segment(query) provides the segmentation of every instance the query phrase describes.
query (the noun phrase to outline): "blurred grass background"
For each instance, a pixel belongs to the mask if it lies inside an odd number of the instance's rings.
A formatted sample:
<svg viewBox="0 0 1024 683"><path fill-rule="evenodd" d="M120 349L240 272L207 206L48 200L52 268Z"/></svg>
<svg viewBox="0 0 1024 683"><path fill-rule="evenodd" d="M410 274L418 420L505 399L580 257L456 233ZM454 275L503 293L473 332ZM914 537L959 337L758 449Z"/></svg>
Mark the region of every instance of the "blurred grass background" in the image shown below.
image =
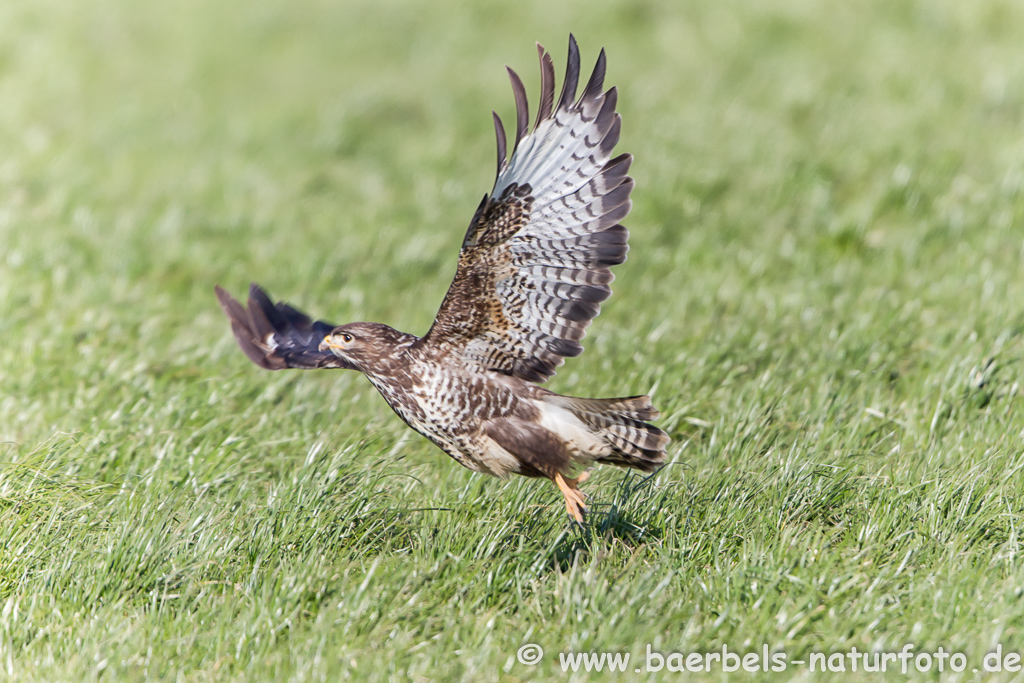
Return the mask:
<svg viewBox="0 0 1024 683"><path fill-rule="evenodd" d="M1019 525L1024 426L1019 382L1023 349L1024 7L1014 2L525 2L469 6L394 2L41 0L0 4L0 670L18 679L358 680L522 680L562 676L555 653L571 650L632 652L778 648L796 659L812 651L955 649L978 663L990 647L1023 648ZM237 350L211 291L218 282L237 294L255 279L275 295L330 321L379 320L422 335L449 284L464 227L493 178L492 108L512 121L513 103L503 66L513 66L537 96L536 40L553 51L560 81L568 32L579 38L586 72L605 46L624 121L620 150L635 154L631 254L580 358L567 364L549 386L560 393L606 396L652 391L673 439L672 464L650 481L605 468L587 486L594 502L590 533L572 531L555 490L531 480L489 481L463 470L399 422L364 379L353 373L261 373ZM532 670L514 660L522 643L540 643L549 654Z"/></svg>

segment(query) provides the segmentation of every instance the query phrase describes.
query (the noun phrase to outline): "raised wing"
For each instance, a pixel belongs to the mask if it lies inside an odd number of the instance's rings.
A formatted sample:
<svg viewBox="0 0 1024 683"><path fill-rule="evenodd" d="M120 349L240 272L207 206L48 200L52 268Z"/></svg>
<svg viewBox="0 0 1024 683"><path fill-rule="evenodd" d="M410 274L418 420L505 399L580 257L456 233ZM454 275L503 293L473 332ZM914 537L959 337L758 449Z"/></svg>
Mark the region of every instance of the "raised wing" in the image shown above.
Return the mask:
<svg viewBox="0 0 1024 683"><path fill-rule="evenodd" d="M353 369L350 365L330 352L319 351L320 343L336 326L323 321L313 321L310 317L282 302L275 304L259 286L251 283L247 309L218 285L215 290L220 305L230 320L237 343L250 360L261 367L270 370L289 368L313 369L324 368Z"/></svg>
<svg viewBox="0 0 1024 683"><path fill-rule="evenodd" d="M563 88L556 106L554 94L554 71L550 55L538 44L542 78L540 106L532 132L528 132L528 107L524 86L516 73L509 68L517 109L516 136L511 158L506 162L506 137L500 118L494 113L498 150L498 175L490 196L485 196L470 224L460 253L457 273L432 327L420 343L459 354L466 362L537 382L544 382L566 358L580 355L586 328L600 310L600 304L611 295L611 267L626 260L628 232L619 222L630 211L633 180L626 175L633 158L627 154L609 159L620 133L620 116L615 111L617 90L602 92L606 58L603 49L590 79L579 99L575 97L579 76L579 52L574 38L570 35L568 64Z"/></svg>

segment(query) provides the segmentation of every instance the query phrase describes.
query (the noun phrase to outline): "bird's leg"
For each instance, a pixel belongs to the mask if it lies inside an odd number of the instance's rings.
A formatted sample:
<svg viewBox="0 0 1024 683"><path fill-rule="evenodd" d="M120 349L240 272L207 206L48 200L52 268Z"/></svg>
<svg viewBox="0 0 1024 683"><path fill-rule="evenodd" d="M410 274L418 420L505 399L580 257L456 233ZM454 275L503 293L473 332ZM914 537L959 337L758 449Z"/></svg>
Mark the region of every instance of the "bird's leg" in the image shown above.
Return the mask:
<svg viewBox="0 0 1024 683"><path fill-rule="evenodd" d="M575 478L564 477L561 473L556 473L552 479L555 484L564 495L567 512L578 524L582 525L584 520L583 513L587 511L583 493L578 489L578 484L582 483L588 479L590 474L589 471L585 471Z"/></svg>

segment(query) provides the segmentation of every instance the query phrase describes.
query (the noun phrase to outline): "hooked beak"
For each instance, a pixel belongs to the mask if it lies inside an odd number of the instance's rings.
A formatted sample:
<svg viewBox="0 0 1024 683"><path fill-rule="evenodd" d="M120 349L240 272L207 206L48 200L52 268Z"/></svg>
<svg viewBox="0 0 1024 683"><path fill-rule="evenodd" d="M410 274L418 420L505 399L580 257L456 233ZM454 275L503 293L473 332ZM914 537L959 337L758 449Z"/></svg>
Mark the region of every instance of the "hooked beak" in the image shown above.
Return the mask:
<svg viewBox="0 0 1024 683"><path fill-rule="evenodd" d="M324 337L323 341L319 345L318 349L321 351L325 351L342 348L340 346L332 342L332 337L333 336L329 335Z"/></svg>

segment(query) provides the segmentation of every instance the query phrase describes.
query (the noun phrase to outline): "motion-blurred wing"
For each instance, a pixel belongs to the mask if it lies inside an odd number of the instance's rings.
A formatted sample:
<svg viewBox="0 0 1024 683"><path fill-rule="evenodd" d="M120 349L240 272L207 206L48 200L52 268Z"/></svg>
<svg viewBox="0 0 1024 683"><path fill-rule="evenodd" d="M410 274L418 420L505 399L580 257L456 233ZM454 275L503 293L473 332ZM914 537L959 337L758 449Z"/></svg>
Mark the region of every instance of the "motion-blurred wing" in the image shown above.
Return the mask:
<svg viewBox="0 0 1024 683"><path fill-rule="evenodd" d="M314 369L319 368L334 368L353 369L350 365L332 353L319 351L319 344L336 326L323 321L313 321L310 317L282 302L274 304L262 289L253 282L250 287L247 309L218 285L215 289L219 303L230 320L237 343L249 358L260 367L271 370L290 368Z"/></svg>
<svg viewBox="0 0 1024 683"><path fill-rule="evenodd" d="M606 58L602 49L591 78L578 100L575 95L579 76L579 55L575 40L570 36L567 72L560 98L555 103L553 66L549 54L538 44L542 75L541 100L533 131L529 133L527 98L520 78L509 68L517 109L516 137L511 158L506 162L506 137L500 119L494 114L498 148L498 174L491 196L485 196L471 222L460 253L457 272L434 323L422 343L460 354L466 362L543 383L567 357L580 355L585 330L610 295L611 267L626 260L628 232L619 222L631 209L632 179L626 176L633 157L626 154L609 158L620 135L620 116L615 111L616 89L602 92Z"/></svg>

